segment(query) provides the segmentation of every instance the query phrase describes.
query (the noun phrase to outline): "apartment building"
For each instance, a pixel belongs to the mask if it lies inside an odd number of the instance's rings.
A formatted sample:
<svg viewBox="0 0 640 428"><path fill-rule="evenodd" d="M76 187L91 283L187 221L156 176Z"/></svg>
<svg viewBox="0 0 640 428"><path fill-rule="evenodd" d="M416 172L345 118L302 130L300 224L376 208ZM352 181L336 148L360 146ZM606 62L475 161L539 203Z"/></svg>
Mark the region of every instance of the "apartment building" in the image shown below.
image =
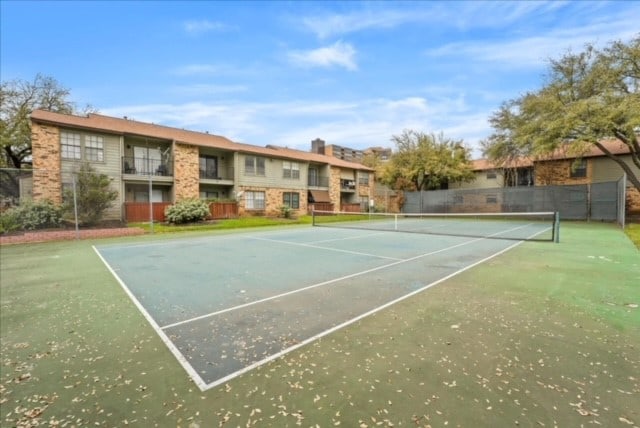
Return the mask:
<svg viewBox="0 0 640 428"><path fill-rule="evenodd" d="M618 180L623 176L624 172L621 166L594 146L587 152L580 155L569 152L568 147L560 149L550 155L543 156L536 158L526 158L518 159L507 165L497 165L485 159L475 160L471 163L476 176L472 181L464 183L449 183L449 189L485 189L506 187L587 184L609 182ZM621 159L636 175L640 177L640 169L633 163L628 146L617 140L607 140L601 142L607 150ZM626 195L627 203L627 213L631 215L640 215L640 194L631 183L627 183Z"/></svg>
<svg viewBox="0 0 640 428"><path fill-rule="evenodd" d="M190 198L237 200L240 215L277 215L283 205L288 205L294 212L305 213L314 204L333 210L354 210L366 205L371 198L375 171L360 164L317 153L313 153L274 146L264 147L234 142L221 136L96 114L81 116L61 114L37 109L31 114L33 168L47 174L35 174L33 180L33 198L61 203L63 189L71 183L73 174L84 161L90 163L97 172L105 174L111 178L113 188L119 191L119 198L107 214L107 218L126 220L126 204L137 202L175 202Z"/></svg>

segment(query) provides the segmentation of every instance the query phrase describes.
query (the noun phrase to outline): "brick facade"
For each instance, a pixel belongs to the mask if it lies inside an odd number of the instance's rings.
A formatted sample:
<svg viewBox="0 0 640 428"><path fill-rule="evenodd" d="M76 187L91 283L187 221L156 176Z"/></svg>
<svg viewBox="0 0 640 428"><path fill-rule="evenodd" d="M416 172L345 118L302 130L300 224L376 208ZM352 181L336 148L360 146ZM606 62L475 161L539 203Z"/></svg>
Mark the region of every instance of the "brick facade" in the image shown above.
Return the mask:
<svg viewBox="0 0 640 428"><path fill-rule="evenodd" d="M244 196L239 198L238 205L238 212L240 216L258 216L264 215L274 217L282 216L281 208L283 205L283 193L299 193L299 209L292 209L291 214L295 216L302 214L306 214L308 207L307 189L266 188L260 187L242 187L241 191L245 192L249 191L265 193L265 206L264 210L246 209L246 200Z"/></svg>
<svg viewBox="0 0 640 428"><path fill-rule="evenodd" d="M634 217L640 217L640 192L636 188L631 186L627 186L626 191L626 209L627 215Z"/></svg>
<svg viewBox="0 0 640 428"><path fill-rule="evenodd" d="M58 126L50 126L37 123L32 123L32 151L33 167L36 172L33 177L33 199L37 201L48 200L56 204L62 203L61 157L60 148L60 132Z"/></svg>
<svg viewBox="0 0 640 428"><path fill-rule="evenodd" d="M340 211L341 201L341 193L340 191L341 187L340 183L341 177L341 172L339 168L332 167L330 168L329 183L329 193L330 199L334 204L334 210Z"/></svg>
<svg viewBox="0 0 640 428"><path fill-rule="evenodd" d="M535 177L536 185L562 185L585 184L589 184L592 179L593 166L592 165L591 160L586 160L586 166L587 168L585 177L571 177L572 164L573 160L557 160L553 161L549 161L537 162L535 166Z"/></svg>
<svg viewBox="0 0 640 428"><path fill-rule="evenodd" d="M199 150L197 146L176 143L174 146L174 177L175 199L176 202L186 199L199 198Z"/></svg>

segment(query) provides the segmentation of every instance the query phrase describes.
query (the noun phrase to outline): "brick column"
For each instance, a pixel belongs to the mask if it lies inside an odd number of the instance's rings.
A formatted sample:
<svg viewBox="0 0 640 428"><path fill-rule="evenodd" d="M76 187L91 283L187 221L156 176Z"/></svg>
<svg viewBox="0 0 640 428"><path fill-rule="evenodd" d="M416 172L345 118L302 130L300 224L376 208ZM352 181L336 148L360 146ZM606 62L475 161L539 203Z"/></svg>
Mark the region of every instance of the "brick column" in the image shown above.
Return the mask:
<svg viewBox="0 0 640 428"><path fill-rule="evenodd" d="M60 145L60 132L58 127L33 122L31 128L32 151L33 167L34 171L33 178L33 197L34 201L39 201L48 200L56 204L62 204L61 160Z"/></svg>
<svg viewBox="0 0 640 428"><path fill-rule="evenodd" d="M339 168L330 167L329 186L329 193L330 199L334 207L334 211L340 211L341 205L340 190L340 186L341 172Z"/></svg>
<svg viewBox="0 0 640 428"><path fill-rule="evenodd" d="M184 199L199 198L199 154L198 147L190 145L176 143L174 146L174 171L175 201L177 202Z"/></svg>

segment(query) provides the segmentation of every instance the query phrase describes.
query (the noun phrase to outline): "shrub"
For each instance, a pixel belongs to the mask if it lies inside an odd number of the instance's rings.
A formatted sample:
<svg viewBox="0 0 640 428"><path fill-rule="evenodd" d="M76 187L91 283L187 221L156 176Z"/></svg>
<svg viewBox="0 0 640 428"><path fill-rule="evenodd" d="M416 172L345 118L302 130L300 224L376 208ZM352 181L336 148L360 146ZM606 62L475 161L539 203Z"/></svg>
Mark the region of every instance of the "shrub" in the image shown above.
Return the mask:
<svg viewBox="0 0 640 428"><path fill-rule="evenodd" d="M98 223L102 218L105 212L118 197L118 192L110 188L111 180L107 175L97 173L90 165L85 163L80 168L77 174L76 193L76 200L78 211L78 216L79 222L86 225L90 225ZM74 217L74 208L73 189L69 189L64 192L64 209L70 217Z"/></svg>
<svg viewBox="0 0 640 428"><path fill-rule="evenodd" d="M287 218L291 218L292 210L288 205L284 205L280 207L280 210L282 217Z"/></svg>
<svg viewBox="0 0 640 428"><path fill-rule="evenodd" d="M210 215L208 202L198 199L187 199L179 202L166 208L165 212L165 216L168 222L178 224L201 221Z"/></svg>
<svg viewBox="0 0 640 428"><path fill-rule="evenodd" d="M16 209L12 208L0 213L0 234L5 233L11 232L20 229L20 225Z"/></svg>
<svg viewBox="0 0 640 428"><path fill-rule="evenodd" d="M22 204L6 211L0 215L0 230L7 232L20 229L23 230L32 230L46 228L58 227L61 226L63 209L48 201L35 202L31 201L27 201Z"/></svg>

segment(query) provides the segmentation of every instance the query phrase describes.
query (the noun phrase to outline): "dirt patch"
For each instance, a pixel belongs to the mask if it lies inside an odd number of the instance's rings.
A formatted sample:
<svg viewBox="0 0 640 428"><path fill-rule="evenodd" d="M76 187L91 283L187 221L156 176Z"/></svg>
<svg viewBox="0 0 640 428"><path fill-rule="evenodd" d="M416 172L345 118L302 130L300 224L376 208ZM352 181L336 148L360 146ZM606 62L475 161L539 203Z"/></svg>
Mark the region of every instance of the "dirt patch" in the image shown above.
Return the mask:
<svg viewBox="0 0 640 428"><path fill-rule="evenodd" d="M35 231L25 232L20 234L6 235L0 236L0 245L31 243L80 239L89 239L140 235L144 234L144 230L140 228L112 227L105 227L107 228L85 229L77 231L68 229L60 230Z"/></svg>

